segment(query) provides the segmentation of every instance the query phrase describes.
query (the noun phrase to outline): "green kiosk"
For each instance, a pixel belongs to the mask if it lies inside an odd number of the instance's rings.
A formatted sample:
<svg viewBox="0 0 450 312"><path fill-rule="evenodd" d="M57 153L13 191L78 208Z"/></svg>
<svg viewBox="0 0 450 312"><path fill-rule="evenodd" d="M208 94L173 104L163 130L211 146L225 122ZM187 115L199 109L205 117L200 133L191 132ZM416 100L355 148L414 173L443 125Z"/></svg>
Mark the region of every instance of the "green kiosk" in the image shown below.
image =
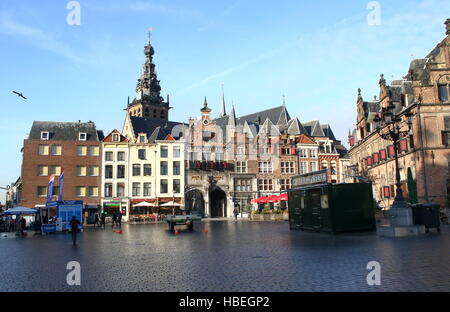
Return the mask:
<svg viewBox="0 0 450 312"><path fill-rule="evenodd" d="M291 230L306 230L318 232L336 233L357 232L371 232L376 231L375 214L373 200L372 186L371 183L362 183L332 184L328 183L328 174L326 169L324 170L296 176L292 178L292 189L288 190L289 220Z"/></svg>

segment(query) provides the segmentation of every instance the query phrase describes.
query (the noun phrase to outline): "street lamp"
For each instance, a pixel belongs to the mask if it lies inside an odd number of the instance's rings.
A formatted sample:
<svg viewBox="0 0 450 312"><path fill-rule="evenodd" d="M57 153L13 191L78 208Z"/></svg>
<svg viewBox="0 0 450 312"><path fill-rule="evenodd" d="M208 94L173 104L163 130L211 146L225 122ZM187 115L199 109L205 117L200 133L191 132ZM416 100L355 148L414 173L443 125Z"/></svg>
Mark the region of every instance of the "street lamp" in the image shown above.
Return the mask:
<svg viewBox="0 0 450 312"><path fill-rule="evenodd" d="M411 209L403 196L403 192L401 188L401 181L398 157L398 150L401 139L407 137L411 134L412 126L412 118L413 114L410 112L405 113L404 115L407 119L406 123L408 127L408 130L401 130L402 119L399 113L395 113L395 106L391 101L385 112L383 112L381 118L378 114L374 119L376 131L384 140L392 141L394 146L395 171L396 175L396 195L393 203L390 209L391 224L394 226L412 226L412 214Z"/></svg>

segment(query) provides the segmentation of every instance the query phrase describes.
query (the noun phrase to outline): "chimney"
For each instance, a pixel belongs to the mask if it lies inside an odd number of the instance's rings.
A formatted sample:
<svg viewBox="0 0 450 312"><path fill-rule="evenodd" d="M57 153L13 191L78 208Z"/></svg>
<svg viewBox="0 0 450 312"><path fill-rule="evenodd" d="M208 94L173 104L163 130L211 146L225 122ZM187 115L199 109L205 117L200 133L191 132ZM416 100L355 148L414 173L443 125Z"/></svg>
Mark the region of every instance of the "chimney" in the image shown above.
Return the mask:
<svg viewBox="0 0 450 312"><path fill-rule="evenodd" d="M450 35L450 18L447 18L446 22L444 23L446 26L446 35Z"/></svg>

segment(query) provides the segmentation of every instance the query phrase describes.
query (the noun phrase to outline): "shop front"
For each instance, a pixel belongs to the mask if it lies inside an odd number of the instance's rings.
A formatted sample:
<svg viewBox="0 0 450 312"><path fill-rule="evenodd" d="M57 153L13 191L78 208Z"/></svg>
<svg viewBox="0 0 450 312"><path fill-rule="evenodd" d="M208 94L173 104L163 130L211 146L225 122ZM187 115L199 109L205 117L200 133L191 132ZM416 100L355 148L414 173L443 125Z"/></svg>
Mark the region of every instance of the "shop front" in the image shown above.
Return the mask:
<svg viewBox="0 0 450 312"><path fill-rule="evenodd" d="M120 198L113 198L115 199L111 199L103 200L102 209L103 207L102 211L106 213L107 217L107 218L111 218L114 214L118 214L120 211L122 214L123 221L127 221L128 219L128 199Z"/></svg>

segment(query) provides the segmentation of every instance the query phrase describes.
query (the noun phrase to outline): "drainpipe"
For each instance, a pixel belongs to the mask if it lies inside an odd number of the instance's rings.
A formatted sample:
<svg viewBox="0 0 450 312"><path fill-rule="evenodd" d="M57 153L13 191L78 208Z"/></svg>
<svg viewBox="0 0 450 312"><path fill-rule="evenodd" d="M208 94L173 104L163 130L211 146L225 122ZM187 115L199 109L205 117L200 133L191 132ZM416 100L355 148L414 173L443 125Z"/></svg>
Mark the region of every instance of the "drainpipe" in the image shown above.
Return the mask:
<svg viewBox="0 0 450 312"><path fill-rule="evenodd" d="M425 195L426 202L429 202L428 191L427 179L426 170L425 155L424 146L423 135L421 118L420 107L420 103L418 103L417 106L418 111L419 127L420 136L421 146L421 154L423 170L424 187Z"/></svg>

